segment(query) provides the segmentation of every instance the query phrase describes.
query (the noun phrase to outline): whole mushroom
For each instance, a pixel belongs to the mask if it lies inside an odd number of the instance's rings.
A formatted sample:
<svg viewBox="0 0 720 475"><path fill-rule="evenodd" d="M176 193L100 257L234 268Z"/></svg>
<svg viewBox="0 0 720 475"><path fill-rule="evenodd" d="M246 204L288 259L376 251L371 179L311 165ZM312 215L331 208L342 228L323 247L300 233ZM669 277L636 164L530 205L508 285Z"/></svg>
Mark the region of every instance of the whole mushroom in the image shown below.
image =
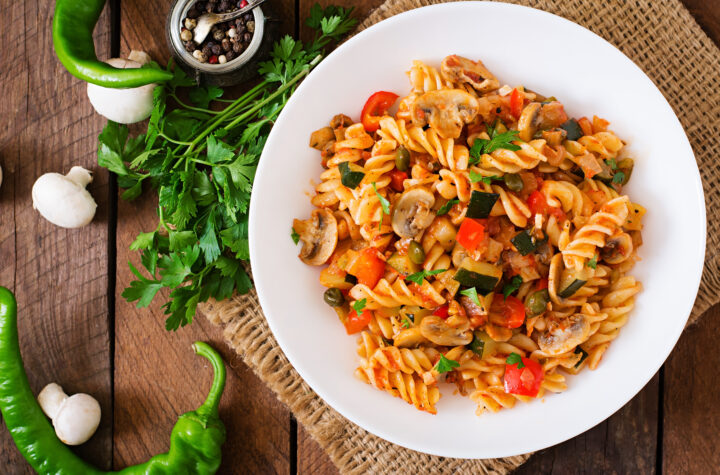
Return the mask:
<svg viewBox="0 0 720 475"><path fill-rule="evenodd" d="M49 383L38 395L38 402L45 414L52 420L56 434L61 441L68 445L79 445L89 440L96 430L100 422L101 416L101 409L98 401L88 394L78 393L69 397L57 383Z"/></svg>
<svg viewBox="0 0 720 475"><path fill-rule="evenodd" d="M144 120L150 116L153 108L153 90L157 84L150 84L134 88L108 88L88 83L87 90L88 97L96 112L112 121L125 124L135 123ZM146 53L139 51L132 51L128 59L112 58L106 61L109 65L122 69L139 68L150 61L150 57Z"/></svg>
<svg viewBox="0 0 720 475"><path fill-rule="evenodd" d="M427 92L416 99L413 104L412 119L414 125L423 127L429 124L442 138L459 138L463 125L472 121L476 116L479 110L478 100L470 94L460 89L444 89Z"/></svg>
<svg viewBox="0 0 720 475"><path fill-rule="evenodd" d="M303 245L299 255L300 259L308 265L321 265L325 263L333 253L338 241L338 232L337 221L332 212L326 209L317 209L312 212L310 219L302 221L296 219L293 224L293 228L299 235Z"/></svg>
<svg viewBox="0 0 720 475"><path fill-rule="evenodd" d="M58 173L47 173L38 178L32 188L33 207L46 219L55 225L67 228L76 228L84 226L91 222L95 214L97 205L92 197L85 187L93 180L91 172L79 166L73 166L66 176Z"/></svg>

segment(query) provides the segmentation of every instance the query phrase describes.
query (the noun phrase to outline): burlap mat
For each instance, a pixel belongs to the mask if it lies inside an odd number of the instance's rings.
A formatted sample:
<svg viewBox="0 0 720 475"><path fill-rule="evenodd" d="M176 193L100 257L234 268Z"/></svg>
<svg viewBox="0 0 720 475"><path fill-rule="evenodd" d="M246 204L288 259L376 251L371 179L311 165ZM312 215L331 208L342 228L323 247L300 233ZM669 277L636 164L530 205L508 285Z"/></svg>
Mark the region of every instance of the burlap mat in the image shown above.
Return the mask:
<svg viewBox="0 0 720 475"><path fill-rule="evenodd" d="M680 119L694 149L702 177L707 200L708 234L706 261L699 293L690 318L691 324L719 299L720 273L717 254L719 237L720 173L715 161L720 154L720 50L703 32L679 0L637 0L624 2L619 0L517 0L511 2L538 8L565 17L604 37L637 63L661 90ZM292 411L297 419L327 452L342 473L508 473L526 461L530 454L502 459L478 460L447 459L415 452L384 441L346 420L316 395L289 363L273 336L260 309L256 294L252 293L225 301L204 304L200 310L211 322L224 326L224 337L243 359ZM403 11L439 2L430 0L388 0L359 25L358 31Z"/></svg>

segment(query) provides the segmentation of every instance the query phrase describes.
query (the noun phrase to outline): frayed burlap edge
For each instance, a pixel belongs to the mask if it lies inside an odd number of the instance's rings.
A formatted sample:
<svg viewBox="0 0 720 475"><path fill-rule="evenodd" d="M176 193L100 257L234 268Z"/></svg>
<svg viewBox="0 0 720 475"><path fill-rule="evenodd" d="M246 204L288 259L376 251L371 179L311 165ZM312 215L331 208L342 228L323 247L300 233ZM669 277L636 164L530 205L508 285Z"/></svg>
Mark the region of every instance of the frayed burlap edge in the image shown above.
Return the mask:
<svg viewBox="0 0 720 475"><path fill-rule="evenodd" d="M705 311L719 301L720 269L717 206L720 202L720 171L714 161L720 152L720 52L678 0L655 2L648 0L622 1L568 0L561 2L550 0L513 0L509 2L541 9L567 18L604 37L637 63L661 90L680 119L688 135L699 165L708 205L708 236L705 266L699 292L688 324L694 323ZM530 454L500 459L478 460L448 459L415 452L384 441L345 419L315 394L290 364L271 333L254 291L222 302L210 302L202 305L200 311L212 322L223 327L224 337L245 362L278 396L290 409L298 420L324 449L342 473L455 473L506 474L526 461ZM393 15L419 7L442 2L429 0L389 0L374 11L357 27L359 31Z"/></svg>

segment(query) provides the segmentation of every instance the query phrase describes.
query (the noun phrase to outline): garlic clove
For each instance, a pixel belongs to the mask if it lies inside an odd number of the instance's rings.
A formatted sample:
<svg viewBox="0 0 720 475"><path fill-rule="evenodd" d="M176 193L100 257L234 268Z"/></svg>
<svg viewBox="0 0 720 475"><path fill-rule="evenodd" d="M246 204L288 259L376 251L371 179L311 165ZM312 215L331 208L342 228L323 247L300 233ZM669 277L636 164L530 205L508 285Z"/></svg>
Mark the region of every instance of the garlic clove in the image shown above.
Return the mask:
<svg viewBox="0 0 720 475"><path fill-rule="evenodd" d="M96 430L100 422L101 416L101 409L99 404L92 396L83 393L79 393L71 396L63 402L53 422L57 436L64 443L68 445L79 445L89 440Z"/></svg>
<svg viewBox="0 0 720 475"><path fill-rule="evenodd" d="M38 178L32 188L33 207L46 219L56 225L67 228L76 228L84 226L91 222L95 214L97 205L85 186L92 181L92 174L86 169L76 166L65 176L58 173L47 173Z"/></svg>

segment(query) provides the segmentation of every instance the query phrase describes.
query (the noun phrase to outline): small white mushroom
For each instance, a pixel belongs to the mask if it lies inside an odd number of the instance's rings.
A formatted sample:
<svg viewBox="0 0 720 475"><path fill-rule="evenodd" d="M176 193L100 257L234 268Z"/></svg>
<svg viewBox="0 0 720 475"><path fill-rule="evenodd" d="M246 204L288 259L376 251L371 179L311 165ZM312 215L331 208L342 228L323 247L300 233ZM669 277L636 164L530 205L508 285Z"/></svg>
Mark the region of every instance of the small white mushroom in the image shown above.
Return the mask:
<svg viewBox="0 0 720 475"><path fill-rule="evenodd" d="M404 192L395 204L392 219L392 226L395 233L404 238L413 238L430 225L435 218L435 214L431 209L435 202L434 195L429 191L423 188L413 188Z"/></svg>
<svg viewBox="0 0 720 475"><path fill-rule="evenodd" d="M412 327L401 331L395 336L394 341L394 345L398 347L412 348L427 342L426 338L422 334L420 328L416 327Z"/></svg>
<svg viewBox="0 0 720 475"><path fill-rule="evenodd" d="M481 61L476 62L466 58L456 55L451 55L444 58L441 64L441 73L444 78L452 82L464 82L471 85L476 90L483 93L493 90L498 89L499 83L492 73L487 69Z"/></svg>
<svg viewBox="0 0 720 475"><path fill-rule="evenodd" d="M338 239L338 232L337 221L332 212L327 209L317 209L312 212L310 219L302 221L296 219L293 224L293 228L299 235L303 245L299 255L300 259L308 265L321 265L325 263L333 253L337 245Z"/></svg>
<svg viewBox="0 0 720 475"><path fill-rule="evenodd" d="M427 92L416 99L413 104L412 119L414 125L422 127L428 124L443 138L458 138L464 124L469 123L475 118L479 110L479 104L477 99L468 93L460 89L444 89Z"/></svg>
<svg viewBox="0 0 720 475"><path fill-rule="evenodd" d="M558 321L551 321L547 330L541 334L538 339L538 344L541 350L547 354L555 356L569 351L587 339L590 331L590 324L583 314L574 314L565 319Z"/></svg>
<svg viewBox="0 0 720 475"><path fill-rule="evenodd" d="M84 226L91 222L95 214L97 205L92 197L85 187L92 181L92 173L79 165L71 168L67 175L62 175L58 173L47 173L38 178L32 188L33 207L46 219L55 225L67 228L76 228Z"/></svg>
<svg viewBox="0 0 720 475"><path fill-rule="evenodd" d="M150 84L134 88L108 88L88 83L87 90L88 97L96 112L112 121L125 124L135 123L147 119L151 114L153 107L153 90L157 84ZM139 68L151 60L146 53L139 51L131 51L129 59L113 58L105 61L112 66L123 69Z"/></svg>
<svg viewBox="0 0 720 475"><path fill-rule="evenodd" d="M519 138L524 141L527 142L531 140L536 131L538 115L541 107L541 104L537 102L533 102L525 106L518 121Z"/></svg>
<svg viewBox="0 0 720 475"><path fill-rule="evenodd" d="M470 330L468 325L464 325L457 328L451 326L444 320L440 317L436 316L427 316L421 321L420 328L421 335L436 345L447 346L456 346L468 344L473 340L473 332Z"/></svg>
<svg viewBox="0 0 720 475"><path fill-rule="evenodd" d="M57 383L49 383L38 395L38 402L44 412L52 421L58 438L67 445L79 445L89 440L96 430L100 422L101 416L101 409L99 403L92 396L82 393L75 394L69 397Z"/></svg>

